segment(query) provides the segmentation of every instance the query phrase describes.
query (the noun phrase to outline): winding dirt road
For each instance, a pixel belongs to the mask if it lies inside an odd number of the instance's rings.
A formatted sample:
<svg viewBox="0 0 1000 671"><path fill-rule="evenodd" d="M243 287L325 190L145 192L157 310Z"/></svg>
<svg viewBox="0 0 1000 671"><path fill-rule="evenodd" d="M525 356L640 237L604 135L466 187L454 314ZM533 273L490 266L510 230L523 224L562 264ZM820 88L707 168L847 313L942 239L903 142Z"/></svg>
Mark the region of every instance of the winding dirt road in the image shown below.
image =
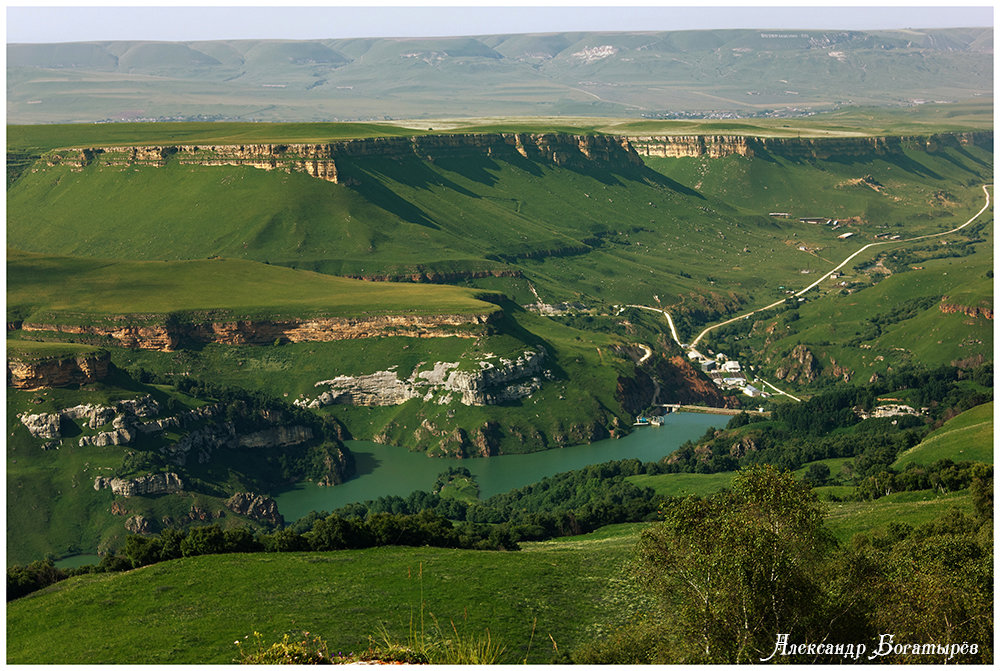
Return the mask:
<svg viewBox="0 0 1000 671"><path fill-rule="evenodd" d="M839 270L860 254L873 247L884 245L891 245L902 244L952 234L968 226L986 211L990 207L991 201L988 185L983 185L986 201L982 209L963 224L951 230L933 234L929 234L907 239L869 243L851 254L838 265L805 288L793 294L793 297L798 297L814 288L831 275ZM725 325L749 317L754 314L771 309L784 303L785 299L781 299L776 302L708 327L703 330L689 345L693 348L708 332Z"/></svg>
<svg viewBox="0 0 1000 671"><path fill-rule="evenodd" d="M980 210L961 225L953 229L938 233L924 235L906 239L868 243L851 254L840 263L805 288L794 293L791 297L799 297L816 287L865 251L875 246L903 244L948 235L959 231L970 225L984 213L991 205L990 193L988 188L992 184L987 184L982 186L987 201ZM664 309L640 305L627 305L627 307L643 309L661 313L667 319L671 334L676 343L683 348L692 350L703 337L711 331L720 327L776 307L783 304L787 300L783 298L768 305L734 317L703 329L691 343L686 345L681 343L671 315ZM779 389L765 380L760 381L775 391L797 401L801 400Z"/></svg>

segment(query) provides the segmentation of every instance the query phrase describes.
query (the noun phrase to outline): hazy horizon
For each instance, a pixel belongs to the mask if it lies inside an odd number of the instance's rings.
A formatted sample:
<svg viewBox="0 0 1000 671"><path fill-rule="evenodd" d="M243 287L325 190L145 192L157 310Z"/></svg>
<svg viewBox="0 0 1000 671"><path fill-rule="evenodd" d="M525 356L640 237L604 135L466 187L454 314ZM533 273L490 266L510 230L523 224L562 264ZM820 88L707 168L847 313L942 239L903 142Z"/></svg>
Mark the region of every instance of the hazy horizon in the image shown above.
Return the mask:
<svg viewBox="0 0 1000 671"><path fill-rule="evenodd" d="M569 32L655 32L685 30L759 29L790 30L919 30L923 29L993 27L993 6L943 7L775 7L744 5L740 6L538 7L422 7L416 6L394 7L137 7L7 7L7 44L128 41L192 42L226 40L312 40L360 38L417 38Z"/></svg>

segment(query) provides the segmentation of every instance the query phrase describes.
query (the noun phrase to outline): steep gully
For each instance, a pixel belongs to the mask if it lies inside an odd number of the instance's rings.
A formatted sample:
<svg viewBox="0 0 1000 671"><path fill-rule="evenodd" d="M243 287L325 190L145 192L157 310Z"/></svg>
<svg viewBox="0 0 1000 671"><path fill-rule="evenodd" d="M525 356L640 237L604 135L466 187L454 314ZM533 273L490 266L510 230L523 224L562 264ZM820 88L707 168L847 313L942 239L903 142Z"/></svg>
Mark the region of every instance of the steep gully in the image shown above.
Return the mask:
<svg viewBox="0 0 1000 671"><path fill-rule="evenodd" d="M982 186L986 200L982 208L962 225L947 231L898 240L869 243L851 254L840 263L808 286L794 293L792 297L799 297L816 287L859 255L873 247L884 245L898 245L952 234L961 230L968 226L981 216L990 207L991 201L988 183ZM671 315L664 309L640 305L631 305L625 306L658 312L664 315L668 322L672 337L680 347L689 351L693 350L699 341L711 331L720 327L749 317L755 314L772 309L784 303L786 299L781 299L770 304L707 327L701 331L691 343L687 344L681 342L678 335ZM761 379L762 383L777 392L801 403L800 399L776 387L768 381Z"/></svg>

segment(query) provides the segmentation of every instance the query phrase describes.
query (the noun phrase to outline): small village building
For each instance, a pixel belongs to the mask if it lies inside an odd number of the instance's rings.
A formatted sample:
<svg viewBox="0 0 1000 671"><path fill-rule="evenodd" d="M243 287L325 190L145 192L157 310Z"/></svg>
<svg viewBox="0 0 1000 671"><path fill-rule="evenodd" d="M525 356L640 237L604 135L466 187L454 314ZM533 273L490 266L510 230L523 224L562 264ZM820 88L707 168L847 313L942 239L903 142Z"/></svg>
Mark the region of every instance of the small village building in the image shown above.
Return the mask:
<svg viewBox="0 0 1000 671"><path fill-rule="evenodd" d="M748 384L743 387L743 393L751 397L762 397L762 391Z"/></svg>
<svg viewBox="0 0 1000 671"><path fill-rule="evenodd" d="M845 233L837 236L839 240L840 239L845 239L850 237L854 235L856 233L852 232L847 232Z"/></svg>
<svg viewBox="0 0 1000 671"><path fill-rule="evenodd" d="M739 362L734 360L725 362L722 366L722 370L726 372L740 372L741 368Z"/></svg>

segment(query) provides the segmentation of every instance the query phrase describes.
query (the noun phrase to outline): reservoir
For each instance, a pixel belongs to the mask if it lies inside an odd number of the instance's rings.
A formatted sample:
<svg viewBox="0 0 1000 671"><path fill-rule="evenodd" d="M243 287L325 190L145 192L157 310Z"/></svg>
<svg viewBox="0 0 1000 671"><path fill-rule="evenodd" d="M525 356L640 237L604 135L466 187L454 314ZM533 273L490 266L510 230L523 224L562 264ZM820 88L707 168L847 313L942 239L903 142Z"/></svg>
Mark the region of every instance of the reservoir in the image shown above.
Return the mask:
<svg viewBox="0 0 1000 671"><path fill-rule="evenodd" d="M313 511L332 511L345 505L391 495L405 497L417 490L431 491L437 476L451 466L464 466L476 477L482 499L539 481L548 476L614 460L633 458L648 462L660 460L685 442L701 437L708 428L721 428L729 421L729 416L695 413L671 413L660 427L640 427L622 439L607 439L590 444L531 453L461 460L430 458L422 453L366 441L345 441L355 457L358 475L345 483L331 487L321 487L312 483L302 483L274 497L287 524Z"/></svg>

